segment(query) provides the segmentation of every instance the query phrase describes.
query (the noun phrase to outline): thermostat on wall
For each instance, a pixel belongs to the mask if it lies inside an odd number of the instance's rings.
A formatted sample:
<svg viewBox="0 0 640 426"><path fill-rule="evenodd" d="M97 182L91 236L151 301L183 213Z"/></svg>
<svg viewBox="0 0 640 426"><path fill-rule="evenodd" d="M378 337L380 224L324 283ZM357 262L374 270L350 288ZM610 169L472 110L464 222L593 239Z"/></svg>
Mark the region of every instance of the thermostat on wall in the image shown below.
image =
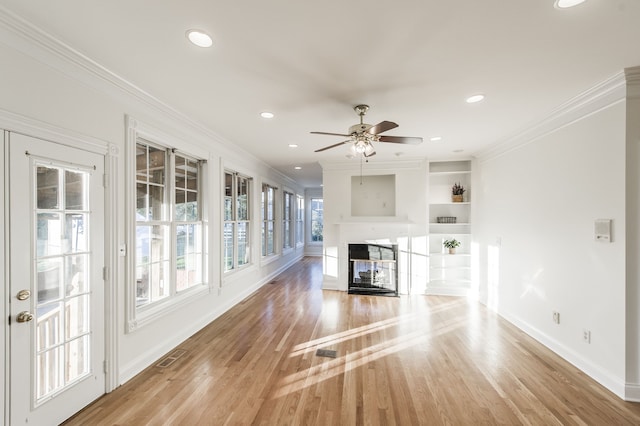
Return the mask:
<svg viewBox="0 0 640 426"><path fill-rule="evenodd" d="M612 219L597 219L595 222L595 240L602 242L612 242L611 233L611 229Z"/></svg>

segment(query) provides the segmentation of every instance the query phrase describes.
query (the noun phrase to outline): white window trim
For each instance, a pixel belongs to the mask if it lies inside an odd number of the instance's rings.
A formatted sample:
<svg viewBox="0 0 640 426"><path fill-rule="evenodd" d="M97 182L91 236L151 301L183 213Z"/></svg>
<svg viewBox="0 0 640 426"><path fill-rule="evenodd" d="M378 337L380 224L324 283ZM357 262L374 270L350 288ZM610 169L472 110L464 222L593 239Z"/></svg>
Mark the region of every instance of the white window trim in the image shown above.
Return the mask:
<svg viewBox="0 0 640 426"><path fill-rule="evenodd" d="M203 199L202 213L203 231L203 282L148 306L137 308L136 303L135 269L136 225L135 209L136 203L136 196L135 185L131 183L135 178L136 157L135 152L137 142L140 137L152 143L174 148L189 154L189 156L205 159L210 158L208 152L198 147L177 139L153 127L140 122L126 115L126 133L125 148L126 152L125 193L126 201L125 205L126 237L125 296L126 324L125 331L130 333L162 317L175 310L199 300L203 295L212 291L209 281L209 249L206 245L208 240L208 223L207 219L208 193L202 189ZM203 168L203 178L207 177L206 164Z"/></svg>

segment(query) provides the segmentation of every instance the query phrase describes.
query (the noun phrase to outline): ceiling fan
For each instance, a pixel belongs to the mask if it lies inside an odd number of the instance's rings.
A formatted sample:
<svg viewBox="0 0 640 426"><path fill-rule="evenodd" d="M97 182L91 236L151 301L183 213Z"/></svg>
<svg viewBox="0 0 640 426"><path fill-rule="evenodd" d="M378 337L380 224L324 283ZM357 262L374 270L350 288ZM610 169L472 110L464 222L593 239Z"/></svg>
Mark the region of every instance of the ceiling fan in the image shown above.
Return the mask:
<svg viewBox="0 0 640 426"><path fill-rule="evenodd" d="M388 121L383 121L375 125L366 124L362 121L370 106L361 104L354 107L355 112L360 116L360 123L349 127L348 134L321 132L310 132L315 134L347 137L350 139L317 150L314 152L320 152L349 143L353 143L353 149L356 154L361 154L365 159L376 154L373 146L373 142L384 142L404 144L420 144L424 140L420 137L387 136L379 134L398 127L398 124Z"/></svg>

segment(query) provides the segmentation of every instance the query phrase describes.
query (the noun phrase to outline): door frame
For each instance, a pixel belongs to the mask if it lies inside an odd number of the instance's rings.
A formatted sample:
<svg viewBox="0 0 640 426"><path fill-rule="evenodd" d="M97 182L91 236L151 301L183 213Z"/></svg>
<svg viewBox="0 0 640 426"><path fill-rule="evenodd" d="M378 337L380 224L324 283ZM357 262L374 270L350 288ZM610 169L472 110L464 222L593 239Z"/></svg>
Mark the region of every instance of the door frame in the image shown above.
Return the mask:
<svg viewBox="0 0 640 426"><path fill-rule="evenodd" d="M112 143L4 110L0 110L0 135L3 145L0 151L0 162L3 166L3 172L0 176L0 198L3 204L0 215L3 225L0 229L0 237L4 243L0 248L0 281L4 290L2 296L3 302L0 306L0 313L4 319L4 325L0 329L0 339L4 349L0 357L2 368L0 372L4 385L0 391L0 396L3 406L2 420L7 424L9 420L10 394L8 381L10 365L10 332L8 315L10 295L8 286L10 273L9 262L9 243L6 239L9 225L5 220L8 216L9 203L8 178L8 133L17 133L101 155L104 159L105 215L104 261L106 266L104 311L105 315L105 393L112 392L119 384L119 372L117 360L118 346L118 314L117 284L120 280L121 272L118 266L118 241L123 241L122 230L118 228L118 188L119 148Z"/></svg>

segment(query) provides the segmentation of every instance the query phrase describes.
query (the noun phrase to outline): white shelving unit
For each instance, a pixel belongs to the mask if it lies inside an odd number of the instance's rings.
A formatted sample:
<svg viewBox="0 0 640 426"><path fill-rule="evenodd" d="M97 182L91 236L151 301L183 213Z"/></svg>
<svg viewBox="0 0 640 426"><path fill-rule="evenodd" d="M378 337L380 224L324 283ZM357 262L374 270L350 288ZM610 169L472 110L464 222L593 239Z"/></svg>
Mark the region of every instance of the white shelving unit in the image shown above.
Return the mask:
<svg viewBox="0 0 640 426"><path fill-rule="evenodd" d="M427 294L450 295L466 295L471 288L471 186L471 160L455 161L431 162L429 166L429 277L427 285ZM465 187L463 202L452 202L451 189L456 182ZM461 246L456 249L456 254L449 254L447 249L443 245L444 240L455 238L461 242Z"/></svg>

